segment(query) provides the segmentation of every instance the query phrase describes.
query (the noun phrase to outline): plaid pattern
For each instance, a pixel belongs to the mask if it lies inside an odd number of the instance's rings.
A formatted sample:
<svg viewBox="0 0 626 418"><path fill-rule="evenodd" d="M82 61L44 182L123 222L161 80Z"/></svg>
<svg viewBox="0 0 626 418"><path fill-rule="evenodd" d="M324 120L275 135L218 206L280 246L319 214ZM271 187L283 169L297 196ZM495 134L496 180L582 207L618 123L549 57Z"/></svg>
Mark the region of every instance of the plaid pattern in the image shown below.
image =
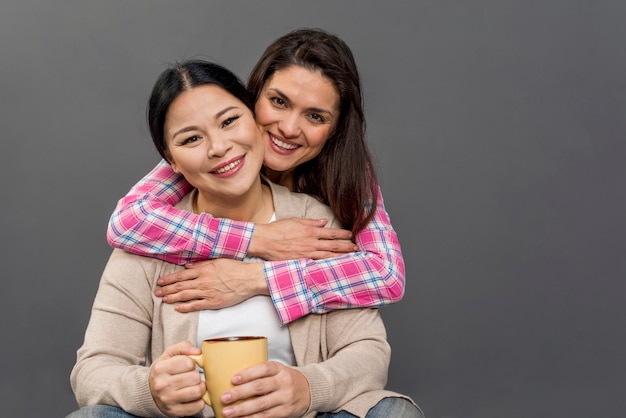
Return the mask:
<svg viewBox="0 0 626 418"><path fill-rule="evenodd" d="M379 188L377 210L371 223L356 236L356 243L361 248L360 252L324 260L303 259L284 261L265 261L264 266L270 293L282 323L288 323L310 313L322 313L330 310L354 307L375 307L399 301L404 294L405 268L398 238L392 227ZM242 260L246 255L255 224L216 218L204 213L199 215L173 208L192 188L180 175L173 172L169 164L163 160L158 165L132 188L126 196L120 199L110 219L107 231L107 240L111 246L136 254L158 258L177 264L206 259L224 257Z"/></svg>
<svg viewBox="0 0 626 418"><path fill-rule="evenodd" d="M399 241L384 207L383 199L379 188L377 210L370 224L356 236L356 242L362 251L335 258L322 260L303 259L284 261L264 261L265 273L272 298L283 323L288 323L310 313L322 313L334 309L342 309L354 307L371 307L380 306L399 301L404 296L405 280L405 267Z"/></svg>
<svg viewBox="0 0 626 418"><path fill-rule="evenodd" d="M126 196L119 200L109 222L107 233L107 241L112 247L122 249L135 254L162 259L172 263L182 265L188 262L220 257L243 259L247 252L254 227L253 223L233 221L228 219L215 218L208 214L196 214L179 210L174 207L192 188L181 175L174 173L167 161L162 160L158 165L132 188Z"/></svg>

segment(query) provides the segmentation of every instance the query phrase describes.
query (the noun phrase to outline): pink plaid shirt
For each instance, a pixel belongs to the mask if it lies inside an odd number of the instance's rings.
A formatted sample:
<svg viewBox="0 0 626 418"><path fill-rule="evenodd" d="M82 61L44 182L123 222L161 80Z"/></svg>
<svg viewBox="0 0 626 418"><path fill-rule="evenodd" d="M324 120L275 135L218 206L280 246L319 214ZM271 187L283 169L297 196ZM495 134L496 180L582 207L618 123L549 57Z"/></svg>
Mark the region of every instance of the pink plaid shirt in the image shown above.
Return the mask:
<svg viewBox="0 0 626 418"><path fill-rule="evenodd" d="M311 313L322 313L334 309L343 309L353 307L374 307L396 302L403 298L405 281L405 269L399 241L384 207L383 198L378 189L378 205L372 221L355 238L360 251L335 258L320 260L302 259L283 261L264 261L264 269L270 293L281 320L285 324ZM180 210L174 207L192 188L181 175L174 173L168 163L163 160L130 190L128 194L119 201L110 219L107 232L107 239L110 245L139 255L154 257L178 264L210 258L225 257L242 260L246 255L255 224L214 217L207 214L195 214Z"/></svg>

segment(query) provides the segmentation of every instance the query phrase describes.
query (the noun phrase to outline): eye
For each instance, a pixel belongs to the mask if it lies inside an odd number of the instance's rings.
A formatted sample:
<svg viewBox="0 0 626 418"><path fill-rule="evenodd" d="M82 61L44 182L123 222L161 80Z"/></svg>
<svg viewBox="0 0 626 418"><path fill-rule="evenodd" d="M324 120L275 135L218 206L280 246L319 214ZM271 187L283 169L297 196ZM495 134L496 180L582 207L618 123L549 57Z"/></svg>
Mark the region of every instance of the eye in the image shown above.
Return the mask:
<svg viewBox="0 0 626 418"><path fill-rule="evenodd" d="M270 101L277 106L281 107L285 107L286 103L285 102L282 98L278 97L274 97L270 98Z"/></svg>
<svg viewBox="0 0 626 418"><path fill-rule="evenodd" d="M185 145L194 143L200 140L200 137L196 135L195 135L185 139L181 142L181 145Z"/></svg>
<svg viewBox="0 0 626 418"><path fill-rule="evenodd" d="M222 128L224 128L230 125L240 118L242 116L240 115L235 115L230 117L229 117L222 122Z"/></svg>
<svg viewBox="0 0 626 418"><path fill-rule="evenodd" d="M326 120L322 115L315 113L314 113L310 115L310 118L320 123L324 123Z"/></svg>

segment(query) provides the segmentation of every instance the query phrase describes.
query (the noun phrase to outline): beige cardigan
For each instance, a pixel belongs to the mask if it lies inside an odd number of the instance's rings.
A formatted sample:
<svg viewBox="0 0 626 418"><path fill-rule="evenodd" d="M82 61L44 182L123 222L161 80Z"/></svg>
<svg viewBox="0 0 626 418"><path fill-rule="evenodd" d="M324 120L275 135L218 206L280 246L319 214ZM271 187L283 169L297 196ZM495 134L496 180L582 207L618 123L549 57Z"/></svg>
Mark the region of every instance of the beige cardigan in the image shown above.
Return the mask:
<svg viewBox="0 0 626 418"><path fill-rule="evenodd" d="M82 347L77 351L77 361L71 373L71 384L80 406L99 404L116 405L130 413L140 416L163 416L152 398L148 383L149 365L169 346L184 340L196 342L198 313L179 313L174 310L174 305L163 303L154 294L157 279L182 267L156 259L138 256L116 249L112 253L103 273ZM307 377L311 390L311 405L306 417L315 416L316 411L335 411L343 409L361 417L382 398L390 396L404 396L384 390L386 382L391 349L387 342L384 325L377 309L335 310L325 314L311 314L288 324L298 369ZM293 193L281 186L271 184L277 219L292 217L327 218L331 221L328 226L338 225L329 208L308 195ZM191 210L190 198L186 198L179 204L180 208ZM214 416L208 406L203 412L205 417Z"/></svg>

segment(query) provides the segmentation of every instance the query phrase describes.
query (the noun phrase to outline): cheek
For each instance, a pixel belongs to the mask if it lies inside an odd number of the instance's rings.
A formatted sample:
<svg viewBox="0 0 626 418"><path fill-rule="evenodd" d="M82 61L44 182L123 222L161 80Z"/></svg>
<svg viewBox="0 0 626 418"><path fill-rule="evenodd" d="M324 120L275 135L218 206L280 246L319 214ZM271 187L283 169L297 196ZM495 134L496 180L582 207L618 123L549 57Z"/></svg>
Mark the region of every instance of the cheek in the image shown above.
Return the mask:
<svg viewBox="0 0 626 418"><path fill-rule="evenodd" d="M263 126L270 125L273 121L273 113L268 105L263 103L257 103L255 110L255 119L258 125Z"/></svg>
<svg viewBox="0 0 626 418"><path fill-rule="evenodd" d="M310 145L318 149L318 153L323 148L327 141L329 137L330 133L330 128L320 128L311 133L309 140Z"/></svg>

